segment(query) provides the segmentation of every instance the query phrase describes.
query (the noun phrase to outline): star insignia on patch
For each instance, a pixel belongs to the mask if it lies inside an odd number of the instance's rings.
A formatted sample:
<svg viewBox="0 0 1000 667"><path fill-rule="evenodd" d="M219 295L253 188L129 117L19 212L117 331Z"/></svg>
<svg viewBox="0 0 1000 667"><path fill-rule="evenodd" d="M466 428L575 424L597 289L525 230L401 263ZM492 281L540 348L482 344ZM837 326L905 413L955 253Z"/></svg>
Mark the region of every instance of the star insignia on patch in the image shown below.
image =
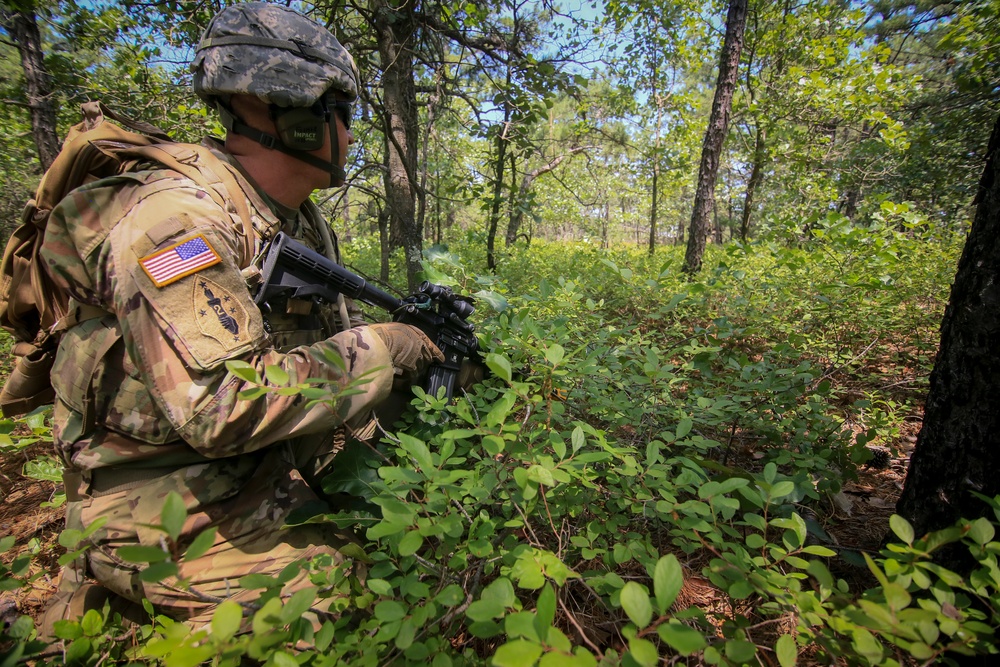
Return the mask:
<svg viewBox="0 0 1000 667"><path fill-rule="evenodd" d="M161 288L188 276L221 262L222 260L203 235L199 235L158 251L139 259L139 264L157 287Z"/></svg>
<svg viewBox="0 0 1000 667"><path fill-rule="evenodd" d="M225 287L206 278L193 282L192 299L193 311L196 315L197 325L204 334L214 339L228 349L230 349L250 339L248 330L250 322L249 314L240 301ZM227 301L233 305L228 308L223 304Z"/></svg>

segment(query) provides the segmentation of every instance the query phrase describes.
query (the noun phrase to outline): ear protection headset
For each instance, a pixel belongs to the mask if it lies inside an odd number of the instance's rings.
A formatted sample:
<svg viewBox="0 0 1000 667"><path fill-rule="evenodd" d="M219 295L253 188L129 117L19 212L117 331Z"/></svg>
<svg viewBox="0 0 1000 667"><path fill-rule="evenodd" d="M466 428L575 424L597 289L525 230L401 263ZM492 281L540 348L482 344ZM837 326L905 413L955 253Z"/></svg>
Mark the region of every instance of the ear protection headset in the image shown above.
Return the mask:
<svg viewBox="0 0 1000 667"><path fill-rule="evenodd" d="M324 95L309 107L279 107L271 104L271 114L278 137L246 125L222 99L217 104L223 126L230 132L246 136L267 148L281 151L331 174L331 184L346 181L346 171L336 163L340 153L335 116L339 115L348 130L350 126L352 104L334 99L332 95ZM310 153L324 146L326 125L330 129L331 153L329 162L323 160ZM331 106L337 113L332 113Z"/></svg>
<svg viewBox="0 0 1000 667"><path fill-rule="evenodd" d="M313 151L321 148L324 142L324 134L325 128L329 123L329 111L319 116L313 106L309 108L272 109L272 114L279 139L287 147L294 150ZM335 141L336 135L335 128L331 128Z"/></svg>

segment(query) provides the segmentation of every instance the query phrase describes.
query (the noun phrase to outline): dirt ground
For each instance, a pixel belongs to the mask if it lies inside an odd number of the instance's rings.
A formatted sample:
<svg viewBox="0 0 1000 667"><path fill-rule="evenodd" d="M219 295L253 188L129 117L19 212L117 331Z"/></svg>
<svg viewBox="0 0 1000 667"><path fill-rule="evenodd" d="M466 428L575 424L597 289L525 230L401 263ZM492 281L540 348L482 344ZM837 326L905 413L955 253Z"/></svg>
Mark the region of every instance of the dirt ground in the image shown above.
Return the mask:
<svg viewBox="0 0 1000 667"><path fill-rule="evenodd" d="M49 444L37 443L15 453L4 453L0 461L0 536L12 535L17 539L14 549L0 556L5 563L28 548L37 549L31 572L38 575L30 590L0 593L0 620L7 623L21 613L27 613L37 619L57 585L58 558L65 550L57 544L57 538L64 525L64 507L42 507L52 498L56 489L53 483L26 478L21 474L23 465L33 457L51 452Z"/></svg>

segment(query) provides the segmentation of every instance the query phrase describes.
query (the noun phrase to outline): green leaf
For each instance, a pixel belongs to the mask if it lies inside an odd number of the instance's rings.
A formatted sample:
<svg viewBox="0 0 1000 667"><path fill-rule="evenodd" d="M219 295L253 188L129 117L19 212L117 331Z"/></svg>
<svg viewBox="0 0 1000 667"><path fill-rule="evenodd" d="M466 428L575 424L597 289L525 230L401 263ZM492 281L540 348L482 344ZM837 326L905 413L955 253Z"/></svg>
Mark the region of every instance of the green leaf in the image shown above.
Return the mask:
<svg viewBox="0 0 1000 667"><path fill-rule="evenodd" d="M707 647L707 641L701 633L676 621L671 620L669 623L658 625L657 630L659 637L682 655L690 655Z"/></svg>
<svg viewBox="0 0 1000 667"><path fill-rule="evenodd" d="M225 366L230 373L249 383L256 384L261 384L261 379L255 368L246 362L235 360L225 361Z"/></svg>
<svg viewBox="0 0 1000 667"><path fill-rule="evenodd" d="M655 566L653 579L654 583L654 593L660 615L664 615L674 602L683 584L683 576L680 564L674 555L669 554L660 558Z"/></svg>
<svg viewBox="0 0 1000 667"><path fill-rule="evenodd" d="M238 396L241 400L252 401L268 394L268 390L263 387L252 387L252 388L241 390L238 394Z"/></svg>
<svg viewBox="0 0 1000 667"><path fill-rule="evenodd" d="M334 640L336 633L336 629L331 621L326 621L320 629L315 635L315 648L321 653L325 653Z"/></svg>
<svg viewBox="0 0 1000 667"><path fill-rule="evenodd" d="M487 454L494 458L505 450L505 441L500 436L492 435L485 435L482 440L483 447Z"/></svg>
<svg viewBox="0 0 1000 667"><path fill-rule="evenodd" d="M185 552L182 559L186 562L198 559L214 546L217 528L210 527L197 535Z"/></svg>
<svg viewBox="0 0 1000 667"><path fill-rule="evenodd" d="M265 368L265 376L270 384L273 386L283 386L289 384L290 376L282 367L275 365L267 365Z"/></svg>
<svg viewBox="0 0 1000 667"><path fill-rule="evenodd" d="M486 425L492 427L500 426L504 421L516 402L517 396L512 392L508 392L499 397L495 402L493 406L487 414L485 420Z"/></svg>
<svg viewBox="0 0 1000 667"><path fill-rule="evenodd" d="M53 457L49 456L42 456L31 460L24 464L22 468L22 476L41 481L46 481L58 483L62 482L63 465Z"/></svg>
<svg viewBox="0 0 1000 667"><path fill-rule="evenodd" d="M457 584L450 584L443 589L434 599L435 603L449 607L453 607L463 602L466 598L464 590Z"/></svg>
<svg viewBox="0 0 1000 667"><path fill-rule="evenodd" d="M492 308L498 312L504 312L508 307L508 300L502 295L496 292L487 290L480 290L473 294L478 300L482 300L489 304Z"/></svg>
<svg viewBox="0 0 1000 667"><path fill-rule="evenodd" d="M413 617L405 619L401 622L399 630L394 641L396 648L404 650L410 647L413 643L416 633L416 624Z"/></svg>
<svg viewBox="0 0 1000 667"><path fill-rule="evenodd" d="M537 644L521 639L516 639L499 647L493 657L492 664L498 667L532 667L543 652L543 648Z"/></svg>
<svg viewBox="0 0 1000 667"><path fill-rule="evenodd" d="M316 597L318 588L310 586L299 590L292 594L292 595L284 605L280 613L280 617L283 622L289 624L303 616L311 607Z"/></svg>
<svg viewBox="0 0 1000 667"><path fill-rule="evenodd" d="M505 608L513 607L517 600L513 585L509 579L505 577L500 577L485 588L480 597L485 600L494 600L498 602Z"/></svg>
<svg viewBox="0 0 1000 667"><path fill-rule="evenodd" d="M749 663L756 657L756 648L753 643L743 640L728 640L725 644L725 653L727 658L738 664L744 664Z"/></svg>
<svg viewBox="0 0 1000 667"><path fill-rule="evenodd" d="M791 635L783 634L777 641L775 645L775 652L781 667L794 667L797 661L797 648L795 640Z"/></svg>
<svg viewBox="0 0 1000 667"><path fill-rule="evenodd" d="M629 652L634 660L643 667L655 667L659 661L658 653L654 644L646 639L634 638L629 641Z"/></svg>
<svg viewBox="0 0 1000 667"><path fill-rule="evenodd" d="M239 578L238 582L241 588L248 589L265 589L277 587L279 584L275 577L256 573L252 573Z"/></svg>
<svg viewBox="0 0 1000 667"><path fill-rule="evenodd" d="M213 635L218 639L222 641L227 641L232 638L239 629L242 622L243 614L242 609L238 603L232 600L223 600L219 605L213 614L211 622L211 627Z"/></svg>
<svg viewBox="0 0 1000 667"><path fill-rule="evenodd" d="M337 463L329 473L322 479L322 489L328 494L335 494L342 493L361 498L371 498L373 494L372 486L379 482L377 466L371 463L377 460L377 453L354 438L349 438L343 448L336 456Z"/></svg>
<svg viewBox="0 0 1000 667"><path fill-rule="evenodd" d="M426 475L436 468L434 467L429 448L423 441L416 438L405 433L397 433L401 447L414 458L420 468Z"/></svg>
<svg viewBox="0 0 1000 667"><path fill-rule="evenodd" d="M502 617L506 610L505 604L495 599L480 599L470 604L465 613L468 618L475 622L483 622Z"/></svg>
<svg viewBox="0 0 1000 667"><path fill-rule="evenodd" d="M183 499L177 492L171 491L165 499L162 508L160 517L162 526L169 536L172 541L176 542L181 534L185 522L187 517L187 511Z"/></svg>
<svg viewBox="0 0 1000 667"><path fill-rule="evenodd" d="M57 541L60 545L68 549L72 549L76 547L83 538L83 534L81 531L74 529L64 529L58 536ZM14 537L10 537L10 541L14 541Z"/></svg>
<svg viewBox="0 0 1000 667"><path fill-rule="evenodd" d="M773 485L768 495L769 500L776 500L789 495L794 492L795 486L793 482L786 480L784 480Z"/></svg>
<svg viewBox="0 0 1000 667"><path fill-rule="evenodd" d="M504 628L509 639L522 638L535 642L542 642L536 627L538 624L538 614L531 612L513 612L504 616ZM545 630L548 631L549 626L545 626Z"/></svg>
<svg viewBox="0 0 1000 667"><path fill-rule="evenodd" d="M968 536L978 544L985 545L994 539L995 529L992 523L988 519L980 517L969 524L969 529Z"/></svg>
<svg viewBox="0 0 1000 667"><path fill-rule="evenodd" d="M889 606L892 611L897 612L908 607L911 601L911 596L903 586L894 582L890 582L889 584L883 587L883 592Z"/></svg>
<svg viewBox="0 0 1000 667"><path fill-rule="evenodd" d="M688 417L683 417L678 423L676 431L676 437L678 440L686 436L692 430L693 424L693 420Z"/></svg>
<svg viewBox="0 0 1000 667"><path fill-rule="evenodd" d="M269 662L274 667L300 667L298 662L293 655L287 652L278 650L274 652L270 655Z"/></svg>
<svg viewBox="0 0 1000 667"><path fill-rule="evenodd" d="M553 366L558 366L565 357L565 349L557 343L556 343L546 348L544 353L546 361Z"/></svg>
<svg viewBox="0 0 1000 667"><path fill-rule="evenodd" d="M66 647L64 660L66 664L80 663L84 663L93 650L92 644L90 640L86 638L79 638Z"/></svg>
<svg viewBox="0 0 1000 667"><path fill-rule="evenodd" d="M139 576L142 581L152 583L159 583L178 575L178 567L176 563L172 561L165 561L151 564L142 571Z"/></svg>
<svg viewBox="0 0 1000 667"><path fill-rule="evenodd" d="M83 636L83 631L78 621L63 620L55 621L53 628L56 638L71 641Z"/></svg>
<svg viewBox="0 0 1000 667"><path fill-rule="evenodd" d="M399 543L398 548L398 554L401 556L411 556L419 550L423 543L423 537L418 531L414 530L406 533Z"/></svg>
<svg viewBox="0 0 1000 667"><path fill-rule="evenodd" d="M95 609L90 609L85 612L80 622L84 635L91 637L95 637L101 634L105 619L101 612Z"/></svg>
<svg viewBox="0 0 1000 667"><path fill-rule="evenodd" d="M548 634L548 630L554 621L557 603L556 594L551 584L546 584L543 588L538 598L536 609L536 615L534 621L534 627L541 641L546 641Z"/></svg>
<svg viewBox="0 0 1000 667"><path fill-rule="evenodd" d="M914 531L910 523L904 518L894 513L889 519L890 526L893 531L902 541L908 545L912 545L915 535Z"/></svg>
<svg viewBox="0 0 1000 667"><path fill-rule="evenodd" d="M536 464L531 466L528 470L528 480L550 487L555 487L555 481L552 474L548 469Z"/></svg>
<svg viewBox="0 0 1000 667"><path fill-rule="evenodd" d="M636 582L627 582L620 592L620 599L621 605L631 621L640 629L647 627L652 619L653 610L649 596L643 587Z"/></svg>
<svg viewBox="0 0 1000 667"><path fill-rule="evenodd" d="M505 357L496 353L488 353L486 357L486 364L493 374L509 383L512 381L512 368L509 360Z"/></svg>
<svg viewBox="0 0 1000 667"><path fill-rule="evenodd" d="M391 600L387 600L378 603L374 609L374 614L376 618L384 623L387 622L402 620L406 615L406 607L397 601Z"/></svg>
<svg viewBox="0 0 1000 667"><path fill-rule="evenodd" d="M371 540L377 540L381 538L401 532L407 529L407 524L402 523L395 521L381 521L368 529L366 532L366 537Z"/></svg>
<svg viewBox="0 0 1000 667"><path fill-rule="evenodd" d="M871 661L880 662L884 654L883 648L876 637L870 632L864 628L856 627L851 630L854 647L856 651L867 658Z"/></svg>
<svg viewBox="0 0 1000 667"><path fill-rule="evenodd" d="M25 651L25 644L21 642L17 642L2 656L0 656L0 667L14 667L20 663ZM61 621L57 621L56 624L63 622Z"/></svg>

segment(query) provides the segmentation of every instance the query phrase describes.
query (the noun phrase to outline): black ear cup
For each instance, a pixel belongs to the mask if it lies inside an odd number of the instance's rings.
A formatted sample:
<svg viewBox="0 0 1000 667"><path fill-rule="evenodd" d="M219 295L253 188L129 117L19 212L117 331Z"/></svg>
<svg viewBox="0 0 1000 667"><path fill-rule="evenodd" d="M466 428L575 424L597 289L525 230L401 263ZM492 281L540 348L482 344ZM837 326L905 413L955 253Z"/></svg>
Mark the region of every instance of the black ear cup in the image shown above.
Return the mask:
<svg viewBox="0 0 1000 667"><path fill-rule="evenodd" d="M293 108L275 117L275 125L279 138L289 148L294 150L313 151L322 147L324 143L324 130L327 123L324 118L319 117L309 108Z"/></svg>

